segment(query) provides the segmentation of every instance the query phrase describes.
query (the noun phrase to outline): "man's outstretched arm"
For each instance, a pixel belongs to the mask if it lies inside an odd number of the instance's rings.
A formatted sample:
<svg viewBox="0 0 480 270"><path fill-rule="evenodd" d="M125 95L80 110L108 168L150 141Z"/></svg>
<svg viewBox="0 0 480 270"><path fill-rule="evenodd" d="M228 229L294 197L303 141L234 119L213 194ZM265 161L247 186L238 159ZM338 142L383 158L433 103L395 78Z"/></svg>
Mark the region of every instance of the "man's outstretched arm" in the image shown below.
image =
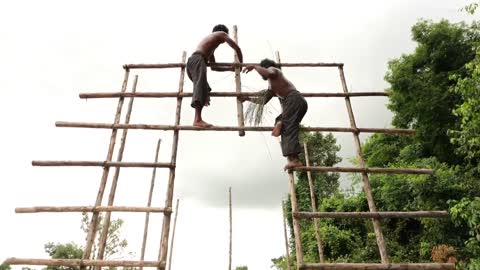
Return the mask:
<svg viewBox="0 0 480 270"><path fill-rule="evenodd" d="M235 71L235 70L234 66L217 66L215 65L216 61L214 55L212 54L209 59L209 63L212 65L210 67L212 71L217 71L221 72L228 71Z"/></svg>
<svg viewBox="0 0 480 270"><path fill-rule="evenodd" d="M234 49L238 57L240 63L243 63L243 55L241 50L237 43L233 40L226 34L225 37L225 42L233 49Z"/></svg>

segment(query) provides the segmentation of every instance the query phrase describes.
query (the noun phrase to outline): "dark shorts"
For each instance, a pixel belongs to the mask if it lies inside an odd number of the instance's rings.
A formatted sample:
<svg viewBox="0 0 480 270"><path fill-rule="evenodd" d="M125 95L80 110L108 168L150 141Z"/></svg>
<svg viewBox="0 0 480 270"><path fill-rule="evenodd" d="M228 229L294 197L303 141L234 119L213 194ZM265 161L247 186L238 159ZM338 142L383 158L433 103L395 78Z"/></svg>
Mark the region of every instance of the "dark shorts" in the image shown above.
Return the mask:
<svg viewBox="0 0 480 270"><path fill-rule="evenodd" d="M287 156L301 153L302 149L299 142L299 125L302 120L308 109L308 105L304 97L296 90L291 92L284 98L280 99L282 107L282 112L275 120L275 122L282 121L281 136L281 144L282 152L283 156Z"/></svg>
<svg viewBox="0 0 480 270"><path fill-rule="evenodd" d="M203 55L198 52L194 52L189 58L187 64L187 74L190 79L193 83L193 93L191 107L196 108L203 107L206 103L210 101L209 93L211 90L207 80L207 61Z"/></svg>

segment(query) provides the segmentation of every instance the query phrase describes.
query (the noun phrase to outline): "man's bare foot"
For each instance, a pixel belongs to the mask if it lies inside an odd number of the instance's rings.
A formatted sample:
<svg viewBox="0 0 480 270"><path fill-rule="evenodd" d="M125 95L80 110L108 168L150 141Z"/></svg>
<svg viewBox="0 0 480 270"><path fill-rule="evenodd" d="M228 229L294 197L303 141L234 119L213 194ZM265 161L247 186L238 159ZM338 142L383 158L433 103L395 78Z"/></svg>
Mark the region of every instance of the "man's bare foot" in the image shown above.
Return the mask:
<svg viewBox="0 0 480 270"><path fill-rule="evenodd" d="M287 163L284 168L285 171L293 168L303 166L303 163L298 159L294 160L292 160Z"/></svg>
<svg viewBox="0 0 480 270"><path fill-rule="evenodd" d="M275 137L279 137L281 134L281 130L282 124L278 124L278 122L274 127L272 131L271 135Z"/></svg>
<svg viewBox="0 0 480 270"><path fill-rule="evenodd" d="M206 122L202 120L198 121L194 121L193 123L193 127L194 126L202 128L206 128L214 126L213 125Z"/></svg>

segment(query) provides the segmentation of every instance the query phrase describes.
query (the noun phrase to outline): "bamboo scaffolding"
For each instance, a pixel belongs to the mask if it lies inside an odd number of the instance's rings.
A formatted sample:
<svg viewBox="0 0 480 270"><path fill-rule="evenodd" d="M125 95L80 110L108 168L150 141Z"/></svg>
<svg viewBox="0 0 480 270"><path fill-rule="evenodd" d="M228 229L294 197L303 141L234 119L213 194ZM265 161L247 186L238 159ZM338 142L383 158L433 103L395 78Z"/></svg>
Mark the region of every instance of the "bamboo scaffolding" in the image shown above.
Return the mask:
<svg viewBox="0 0 480 270"><path fill-rule="evenodd" d="M150 167L165 168L171 168L175 166L170 163L165 163L159 162L155 163L147 162L123 162L101 161L32 161L32 166L98 166L107 168L112 167L145 167L152 168Z"/></svg>
<svg viewBox="0 0 480 270"><path fill-rule="evenodd" d="M174 190L175 171L175 167L177 155L179 135L179 131L175 129L173 136L171 156L171 162L174 166L170 168L169 180L168 181L165 203L165 207L172 207L173 194ZM168 251L168 241L170 226L171 215L166 213L163 220L163 227L160 243L159 257L159 261L166 262ZM177 127L180 123L181 112L182 98L178 96L177 101L175 120L175 124ZM181 70L180 75L178 92L181 93L183 92L185 73L185 67L182 67ZM186 59L186 52L184 51L182 55L182 63L185 63Z"/></svg>
<svg viewBox="0 0 480 270"><path fill-rule="evenodd" d="M231 187L229 187L229 257L228 266L228 270L231 270L232 264L232 200Z"/></svg>
<svg viewBox="0 0 480 270"><path fill-rule="evenodd" d="M95 237L96 232L99 221L99 212L94 212L91 219L87 235L86 243L83 255L83 259L89 259L91 254L92 247L94 243ZM95 203L95 206L100 206L102 202L103 196L105 189L109 173L109 166L104 166L102 176L98 192ZM116 141L117 129L113 128L111 134L109 146L106 159L105 158L106 162L110 162L112 159ZM114 124L118 124L120 122L120 118L124 100L124 98L120 96L118 103L114 121ZM130 69L126 68L121 92L125 92L127 87L128 80L129 74L129 70ZM85 270L85 267L80 268Z"/></svg>
<svg viewBox="0 0 480 270"><path fill-rule="evenodd" d="M148 232L149 222L149 217L150 217L149 213L146 213L145 216L144 228L142 244L141 251L140 260L144 260L146 245ZM151 205L153 194L155 184L156 172L156 168L153 168L149 192L147 202L147 207L150 207ZM155 156L155 162L158 162L159 152L160 151L161 139L159 139L157 143L157 146ZM144 269L140 268L140 270Z"/></svg>
<svg viewBox="0 0 480 270"><path fill-rule="evenodd" d="M297 203L294 179L294 175L293 171L288 173L289 177L289 183L291 200L292 212L292 220L293 224L295 245L296 249L297 269L299 269L299 265L303 265L303 254L301 241L300 226L299 222L297 219L293 218L293 213L295 212L299 212Z"/></svg>
<svg viewBox="0 0 480 270"><path fill-rule="evenodd" d="M323 243L321 235L320 226L319 221L315 218L313 219L314 223L316 240L317 240L317 245L320 261L323 264L325 260L323 250ZM307 175L308 179L310 193L311 211L316 212L317 210L315 195L314 191L313 178L311 172L312 171L307 171ZM310 164L308 148L306 143L303 144L304 148L305 159L307 167L310 167Z"/></svg>
<svg viewBox="0 0 480 270"><path fill-rule="evenodd" d="M311 167L305 166L298 167L292 168L292 170L299 171L309 171L332 172L340 172L361 173L365 173L388 174L423 174L432 175L434 170L428 169L406 168L372 168L350 167L331 167L313 166Z"/></svg>
<svg viewBox="0 0 480 270"><path fill-rule="evenodd" d="M286 201L282 200L282 207L283 221L284 237L285 241L286 257L288 270L291 270L290 255L288 242L288 238L286 222L286 213L285 202Z"/></svg>
<svg viewBox="0 0 480 270"><path fill-rule="evenodd" d="M166 63L164 64L127 64L122 67L125 69L151 69L172 68L185 68L187 64L183 63ZM343 67L344 63L325 63L320 62L316 63L282 63L280 67ZM213 66L228 66L243 67L249 65L254 65L259 63L238 63L230 62L232 63L226 62L216 62ZM212 66L209 62L208 66Z"/></svg>
<svg viewBox="0 0 480 270"><path fill-rule="evenodd" d="M172 236L170 244L170 250L169 257L168 270L170 270L171 269L172 261L173 250L176 227L177 220L179 208L179 199L177 199L176 208L175 212L174 223L172 232Z"/></svg>
<svg viewBox="0 0 480 270"><path fill-rule="evenodd" d="M156 261L129 261L125 260L119 261L99 260L77 259L40 259L18 258L8 258L4 263L11 265L34 265L57 266L80 267L90 266L107 267L158 267L163 269L166 265L164 263Z"/></svg>
<svg viewBox="0 0 480 270"><path fill-rule="evenodd" d="M108 234L110 226L111 212L107 212L104 218L102 231L100 236L97 257L97 259L102 260L104 257ZM116 167L112 181L107 205L111 206L113 205L120 172L120 167ZM119 149L117 153L117 157L116 161L120 163L123 159L123 155L125 147L128 131L128 129L123 129ZM134 96L129 101L124 123L129 125L132 110L133 108ZM132 88L132 93L135 93L138 81L138 75L135 76ZM101 269L97 267L97 270Z"/></svg>
<svg viewBox="0 0 480 270"><path fill-rule="evenodd" d="M193 93L191 92L177 93L179 92L138 92L134 93L128 92L123 93L121 92L97 92L95 93L80 93L79 97L83 99L104 98L132 97L147 98L161 98L184 97L192 97ZM303 97L358 97L381 96L389 96L389 93L383 92L359 92L343 93L325 92L321 93L317 92L304 92L300 93ZM210 97L257 97L263 94L256 92L210 92Z"/></svg>
<svg viewBox="0 0 480 270"><path fill-rule="evenodd" d="M51 206L37 206L35 207L19 207L15 208L15 213L29 213L52 212L148 212L146 213L155 212L171 212L171 209L159 207L144 207L122 206L63 206L59 207Z"/></svg>
<svg viewBox="0 0 480 270"><path fill-rule="evenodd" d="M412 212L301 212L293 213L293 217L301 219L318 218L361 218L374 218L378 219L393 218L439 218L448 217L448 211L414 211Z"/></svg>
<svg viewBox="0 0 480 270"><path fill-rule="evenodd" d="M243 104L239 97L241 96L237 96L237 115L238 125L240 128L245 126L244 125ZM241 66L236 66L235 69L235 77L236 93L239 94L241 93L241 80L240 78ZM238 46L238 34L237 27L235 24L233 27L233 32L234 40L237 44ZM239 59L237 54L235 51L234 56L234 61L237 65L239 63ZM239 136L245 136L245 130L239 130Z"/></svg>
<svg viewBox="0 0 480 270"><path fill-rule="evenodd" d="M372 219L374 231L375 231L376 239L379 250L382 264L388 264L389 260L383 233L381 229L381 222L377 219ZM370 212L377 212L377 211L373 197L371 187L369 181L368 173L365 170L362 174L363 188L366 195L367 200ZM361 168L367 168L363 157L361 145L358 133L353 133L353 135L357 151L357 157ZM351 104L349 97L345 97L345 101L351 127L356 128L355 120ZM348 90L343 70L343 67L338 67L343 90L347 94Z"/></svg>
<svg viewBox="0 0 480 270"><path fill-rule="evenodd" d="M323 263L313 264L307 263L309 264L303 264L299 269L306 270L311 270L315 269L326 270L455 270L455 264L451 263L407 263L399 264L395 263L387 264L360 263Z"/></svg>
<svg viewBox="0 0 480 270"><path fill-rule="evenodd" d="M83 128L112 129L133 129L156 130L174 130L197 131L236 131L240 130L262 132L266 131L270 132L274 127L242 127L242 128L235 126L214 126L206 128L202 128L194 126L174 125L165 125L143 124L118 124L100 123L78 122L72 122L58 121L54 124L58 127ZM397 134L414 134L416 130L406 129L399 129L393 128L389 129L385 128L358 128L336 127L302 127L302 130L316 132L341 132L364 133L374 133Z"/></svg>

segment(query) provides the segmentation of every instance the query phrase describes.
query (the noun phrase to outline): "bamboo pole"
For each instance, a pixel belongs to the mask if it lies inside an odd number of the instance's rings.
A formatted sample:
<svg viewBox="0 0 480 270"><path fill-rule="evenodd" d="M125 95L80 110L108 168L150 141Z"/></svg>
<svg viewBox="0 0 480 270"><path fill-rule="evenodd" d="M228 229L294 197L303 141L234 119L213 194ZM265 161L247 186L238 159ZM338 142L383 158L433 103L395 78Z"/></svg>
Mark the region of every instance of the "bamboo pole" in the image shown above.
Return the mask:
<svg viewBox="0 0 480 270"><path fill-rule="evenodd" d="M381 222L377 219L372 219L374 231L375 231L376 239L379 250L382 264L388 264L389 260L386 245L381 227ZM377 212L376 206L373 198L372 191L369 181L368 172L362 172L363 187L365 192L370 212ZM358 133L353 133L353 135L357 151L357 157L361 168L367 168L363 157L361 145ZM349 97L345 97L346 106L348 113L351 127L356 128L355 120L352 108ZM338 67L343 90L347 94L348 90L343 70L343 67Z"/></svg>
<svg viewBox="0 0 480 270"><path fill-rule="evenodd" d="M123 65L124 69L147 69L168 68L185 68L186 64L184 63L167 63L165 64L129 64ZM344 63L325 63L319 62L317 63L282 63L281 66L284 67L343 67ZM237 66L244 67L244 66L257 64L259 63L238 63L230 62L232 63L226 62L216 62L213 66ZM212 66L212 64L208 64L208 66Z"/></svg>
<svg viewBox="0 0 480 270"><path fill-rule="evenodd" d="M60 207L50 206L39 206L35 207L19 207L15 208L15 213L29 213L52 212L148 212L146 213L155 212L171 212L171 209L168 209L160 207L144 207L122 206L64 206Z"/></svg>
<svg viewBox="0 0 480 270"><path fill-rule="evenodd" d="M99 222L99 212L94 212L91 219L87 235L87 239L83 255L83 259L89 259L94 242L98 224ZM99 206L101 205L108 177L110 167L106 166L103 168L103 172L99 188L95 203L95 206ZM116 141L117 129L113 128L110 140L109 146L106 159L104 159L109 163L112 159ZM120 122L120 118L124 100L124 98L120 97L118 103L114 121L114 124L118 124ZM122 85L122 92L126 91L129 74L129 69L126 67L124 79ZM84 267L81 268L84 269Z"/></svg>
<svg viewBox="0 0 480 270"><path fill-rule="evenodd" d="M389 264L358 263L323 263L315 264L305 264L300 267L300 269L305 270L311 270L315 269L324 270L455 270L455 264L451 263L409 263L399 264L395 263Z"/></svg>
<svg viewBox="0 0 480 270"><path fill-rule="evenodd" d="M448 217L448 211L415 211L413 212L303 212L293 213L294 217L299 219L316 218L373 218L379 219L392 218L439 218Z"/></svg>
<svg viewBox="0 0 480 270"><path fill-rule="evenodd" d="M191 92L177 93L179 92L138 92L134 93L128 92L123 93L121 92L97 92L95 93L80 93L79 97L83 99L102 98L134 97L147 98L159 98L182 97L192 97L193 93ZM354 97L384 96L389 96L389 93L383 92L359 92L345 93L323 92L303 92L299 93L304 97L347 97L345 96ZM210 92L210 97L257 97L263 94L256 92Z"/></svg>
<svg viewBox="0 0 480 270"><path fill-rule="evenodd" d="M166 264L156 261L129 261L125 260L119 261L97 260L79 259L40 259L18 258L8 258L4 263L11 265L34 265L57 266L80 267L90 266L107 267L157 267L164 268Z"/></svg>
<svg viewBox="0 0 480 270"><path fill-rule="evenodd" d="M173 227L172 236L170 244L170 252L169 257L168 270L170 270L171 269L172 261L173 247L175 235L177 219L178 215L179 207L179 199L177 199L176 208L175 212L174 223Z"/></svg>
<svg viewBox="0 0 480 270"><path fill-rule="evenodd" d="M425 174L429 175L433 174L433 170L429 169L404 168L376 168L342 167L329 167L315 166L311 167L305 166L298 167L292 168L292 170L299 171L310 171L333 172L342 172L361 173L365 173L398 174Z"/></svg>
<svg viewBox="0 0 480 270"><path fill-rule="evenodd" d="M110 224L111 212L107 212L104 218L102 231L100 236L97 257L100 260L104 259L105 251L108 235ZM116 167L112 181L107 205L111 206L113 205L120 172L120 167ZM117 153L117 162L122 162L128 131L128 129L124 129L121 137L119 149ZM124 123L129 124L132 111L133 107L134 97L131 97L129 101ZM138 79L138 75L135 76L132 88L132 93L135 93L137 85ZM98 267L97 270L101 270Z"/></svg>
<svg viewBox="0 0 480 270"><path fill-rule="evenodd" d="M229 255L228 270L231 270L232 264L232 200L231 187L229 187Z"/></svg>
<svg viewBox="0 0 480 270"><path fill-rule="evenodd" d="M170 168L169 180L168 181L165 203L165 207L172 207L173 194L174 190L175 171L175 167L177 155L179 135L179 131L175 130L173 135L172 148L171 162L174 166ZM171 214L165 213L163 221L163 228L160 243L159 257L159 261L166 262L168 251L168 240L170 228L170 224ZM182 98L178 96L177 103L175 119L175 126L180 125ZM185 73L185 67L182 67L181 70L180 75L178 92L182 94L183 90ZM182 62L185 63L186 59L186 52L183 52L182 58Z"/></svg>
<svg viewBox="0 0 480 270"><path fill-rule="evenodd" d="M294 178L294 173L290 171L288 174L289 176L289 183L291 200L292 212L292 218L293 224L295 245L296 249L297 268L298 270L301 265L303 265L303 254L301 240L300 225L298 220L294 218L293 217L293 213L299 211L297 203L295 187Z"/></svg>
<svg viewBox="0 0 480 270"><path fill-rule="evenodd" d="M262 132L267 131L271 132L274 127L242 127L242 128L235 126L214 126L206 128L202 128L194 126L174 125L164 125L142 124L120 124L98 123L74 122L56 121L56 127L92 128L105 129L134 129L157 130L177 130L200 131L236 131L240 130ZM335 127L303 127L302 130L316 132L341 132L364 133L374 133L397 134L414 134L416 130L406 129L365 128L357 128Z"/></svg>
<svg viewBox="0 0 480 270"><path fill-rule="evenodd" d="M144 167L171 168L175 166L170 163L163 163L159 162L155 163L147 162L123 162L101 161L32 161L32 166L98 166L106 168L113 167Z"/></svg>
<svg viewBox="0 0 480 270"><path fill-rule="evenodd" d="M314 217L314 222L315 232L317 243L318 252L321 264L322 262L323 264L325 260L323 250L323 241L321 236L320 225L317 219L315 218ZM309 185L310 194L311 208L312 211L316 213L317 209L314 190L313 179L311 172L312 171L307 171L307 174ZM309 155L308 148L306 143L303 144L304 147L305 159L307 167L311 166L310 165Z"/></svg>
<svg viewBox="0 0 480 270"><path fill-rule="evenodd" d="M237 97L237 115L238 125L240 128L245 126L244 125L243 104L238 95ZM236 92L237 94L241 93L241 77L240 79L241 66L236 66L235 69L235 78ZM237 44L238 46L238 32L237 27L235 24L233 27L233 32L234 40ZM234 63L239 63L239 59L237 54L235 51L234 56ZM239 130L239 136L245 136L245 130Z"/></svg>
<svg viewBox="0 0 480 270"><path fill-rule="evenodd" d="M288 270L291 270L290 255L289 251L288 238L286 222L286 215L285 202L286 201L282 200L282 205L283 223L284 234L286 253L286 258L287 262Z"/></svg>
<svg viewBox="0 0 480 270"><path fill-rule="evenodd" d="M147 238L149 223L149 217L150 217L149 213L146 213L145 215L144 230L142 244L141 251L140 260L144 260L146 246ZM153 194L155 184L156 172L156 168L153 168L150 186L147 203L147 207L150 207L151 205ZM158 162L159 150L160 152L161 139L159 139L157 143L157 145L155 157L155 162ZM140 270L144 269L140 268Z"/></svg>

